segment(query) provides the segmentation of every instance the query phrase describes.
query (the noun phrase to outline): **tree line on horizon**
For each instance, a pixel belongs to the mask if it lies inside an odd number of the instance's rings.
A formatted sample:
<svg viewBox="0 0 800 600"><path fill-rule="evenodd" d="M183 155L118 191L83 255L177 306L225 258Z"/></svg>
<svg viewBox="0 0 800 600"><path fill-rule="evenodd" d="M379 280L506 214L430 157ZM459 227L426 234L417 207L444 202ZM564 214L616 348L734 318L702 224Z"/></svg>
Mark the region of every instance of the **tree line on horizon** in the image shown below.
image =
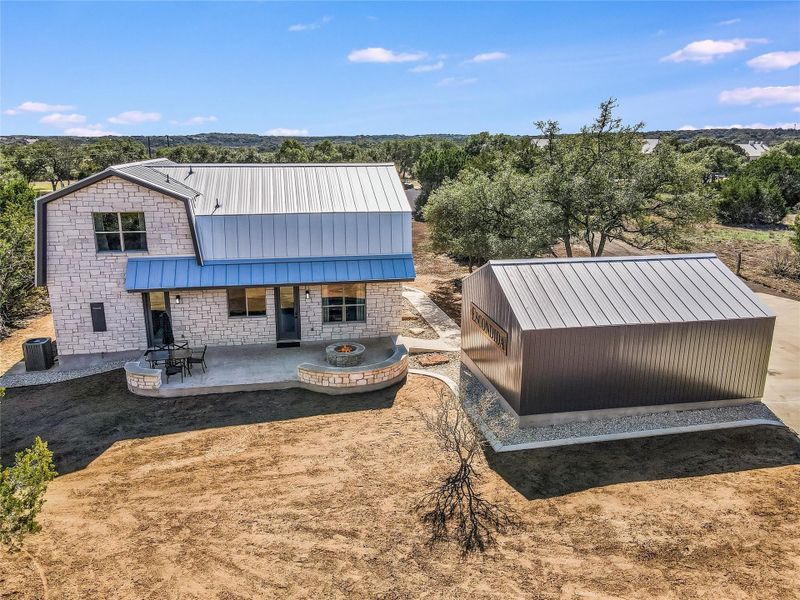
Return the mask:
<svg viewBox="0 0 800 600"><path fill-rule="evenodd" d="M775 225L800 203L800 138L775 145L758 160L748 162L741 148L726 140L701 135L686 141L679 134L663 136L652 154L642 154L643 124L626 125L615 116L616 102L610 99L601 105L597 119L576 134L563 135L556 121L538 121L539 136L513 136L483 132L458 140L428 137L337 143L325 139L310 145L293 138L283 139L275 151L205 144L175 145L159 148L155 155L183 163L218 163L394 162L401 177L421 185L415 216L429 222L434 249L466 260L472 267L492 258L546 256L559 243L570 256L576 244L586 247L590 255L601 256L610 242L621 241L637 247L667 250L680 247L693 225L715 219L725 224ZM52 190L116 164L148 159L147 147L132 138L106 137L79 144L68 140L41 139L29 144L0 144L0 335L46 305L46 294L33 286L34 200L41 193L30 184L45 182Z"/></svg>

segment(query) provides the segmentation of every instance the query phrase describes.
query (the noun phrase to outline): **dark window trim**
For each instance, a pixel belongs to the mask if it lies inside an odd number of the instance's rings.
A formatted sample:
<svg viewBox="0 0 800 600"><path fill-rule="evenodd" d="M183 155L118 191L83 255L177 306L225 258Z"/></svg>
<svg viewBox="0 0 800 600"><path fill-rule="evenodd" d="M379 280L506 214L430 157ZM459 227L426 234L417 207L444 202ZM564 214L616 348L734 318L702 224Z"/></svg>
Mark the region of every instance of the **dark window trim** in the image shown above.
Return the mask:
<svg viewBox="0 0 800 600"><path fill-rule="evenodd" d="M150 248L129 250L125 249L124 234L127 233L145 234L145 244L147 247L147 227L144 211L92 211L92 225L94 232L95 246L97 254L114 254L137 253L147 254ZM97 214L117 214L117 225L118 229L115 231L97 231L94 222L94 216ZM140 214L145 227L145 229L140 231L128 230L123 230L121 216L123 213L136 214ZM119 236L121 250L100 250L98 243L98 234L115 234Z"/></svg>
<svg viewBox="0 0 800 600"><path fill-rule="evenodd" d="M343 323L366 323L367 319L367 313L366 309L367 303L367 282L353 282L351 283L331 283L321 284L320 288L320 292L322 307L322 319L323 325L327 324L331 324L335 325ZM342 321L334 321L326 320L326 306L324 304L324 300L323 287L332 285L364 285L364 299L363 303L345 303L344 290L342 296L342 304L334 306L342 308ZM363 307L364 319L347 320L346 315L348 307Z"/></svg>
<svg viewBox="0 0 800 600"><path fill-rule="evenodd" d="M268 302L266 301L268 286L252 286L250 287L230 287L224 288L226 291L226 300L228 311L228 319L237 319L264 318L268 316ZM247 295L247 289L264 289L264 295L265 305L264 314L257 314L253 315L249 314L249 309ZM230 300L229 291L234 289L240 289L244 290L245 306L245 315L230 315Z"/></svg>

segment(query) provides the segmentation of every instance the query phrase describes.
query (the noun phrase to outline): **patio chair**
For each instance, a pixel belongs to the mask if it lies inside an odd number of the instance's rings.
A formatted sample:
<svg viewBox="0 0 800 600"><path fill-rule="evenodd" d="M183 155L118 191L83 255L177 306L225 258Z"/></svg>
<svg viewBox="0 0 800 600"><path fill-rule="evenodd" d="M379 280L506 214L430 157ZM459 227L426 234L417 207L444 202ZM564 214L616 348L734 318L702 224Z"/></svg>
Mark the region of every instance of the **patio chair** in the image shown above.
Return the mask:
<svg viewBox="0 0 800 600"><path fill-rule="evenodd" d="M170 376L180 374L182 383L184 379L184 366L183 361L170 360L166 362L165 370L165 374L167 378L168 383Z"/></svg>
<svg viewBox="0 0 800 600"><path fill-rule="evenodd" d="M200 364L204 373L206 372L205 355L207 349L207 345L204 345L202 350L197 349L193 349L192 355L188 359L188 366L191 370L191 364Z"/></svg>

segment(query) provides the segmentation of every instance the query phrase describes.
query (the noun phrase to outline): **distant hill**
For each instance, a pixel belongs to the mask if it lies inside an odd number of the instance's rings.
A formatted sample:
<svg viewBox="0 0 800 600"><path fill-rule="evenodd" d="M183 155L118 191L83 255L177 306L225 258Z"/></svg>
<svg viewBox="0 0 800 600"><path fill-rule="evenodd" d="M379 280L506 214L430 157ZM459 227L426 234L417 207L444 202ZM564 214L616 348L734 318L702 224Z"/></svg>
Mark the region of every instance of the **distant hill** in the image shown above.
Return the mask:
<svg viewBox="0 0 800 600"><path fill-rule="evenodd" d="M265 151L275 151L286 137L239 133L227 133L211 132L187 135L129 136L119 136L138 141L145 145L149 142L153 151L159 148L176 145L201 144L230 147L253 147ZM743 143L755 141L773 145L789 139L800 139L800 130L790 129L706 129L683 131L656 130L644 132L642 137L657 138L671 135L683 140L690 140L700 136L716 138L735 143ZM425 138L462 143L469 136L462 134L438 134L416 135L387 134L377 135L294 137L297 141L306 146L312 146L326 139L336 144L351 143L364 146L370 146L384 141L397 140L421 139ZM20 141L42 139L68 139L78 143L89 143L95 138L59 136L10 135L12 136L0 136L0 143L19 143Z"/></svg>

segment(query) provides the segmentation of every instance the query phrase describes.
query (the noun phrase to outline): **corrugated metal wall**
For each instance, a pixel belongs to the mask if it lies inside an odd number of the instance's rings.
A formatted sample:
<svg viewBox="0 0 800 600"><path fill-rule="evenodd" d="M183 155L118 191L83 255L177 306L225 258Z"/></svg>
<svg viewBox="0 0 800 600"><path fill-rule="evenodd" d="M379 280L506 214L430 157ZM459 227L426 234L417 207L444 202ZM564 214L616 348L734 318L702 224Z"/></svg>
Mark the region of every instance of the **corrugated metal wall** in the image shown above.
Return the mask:
<svg viewBox="0 0 800 600"><path fill-rule="evenodd" d="M317 214L300 214L196 216L198 232L203 255L208 260L223 259L354 256L397 254L411 253L411 213L321 213Z"/></svg>
<svg viewBox="0 0 800 600"><path fill-rule="evenodd" d="M523 332L524 364L521 399L521 415L658 405L759 397L763 394L775 317L756 319L735 319L697 322L574 328Z"/></svg>
<svg viewBox="0 0 800 600"><path fill-rule="evenodd" d="M491 269L483 267L464 280L462 291L461 348L492 383L514 409L519 411L523 361L521 332L517 321ZM470 309L472 302L508 333L507 355L470 319Z"/></svg>

